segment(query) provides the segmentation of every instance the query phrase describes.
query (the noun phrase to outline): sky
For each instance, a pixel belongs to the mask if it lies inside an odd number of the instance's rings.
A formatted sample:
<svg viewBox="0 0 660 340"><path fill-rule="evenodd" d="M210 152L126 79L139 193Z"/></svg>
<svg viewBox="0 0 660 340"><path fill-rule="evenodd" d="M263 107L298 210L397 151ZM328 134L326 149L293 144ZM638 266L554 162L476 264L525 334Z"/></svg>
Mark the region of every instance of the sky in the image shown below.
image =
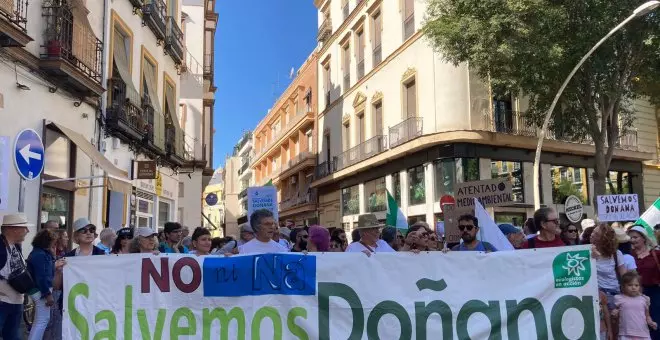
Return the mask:
<svg viewBox="0 0 660 340"><path fill-rule="evenodd" d="M230 153L244 132L253 129L266 114L269 109L290 83L289 75L292 67L297 70L316 47L317 21L317 12L312 0L222 0L217 2L216 11L220 14L215 39L215 82L217 86L214 117L215 133L214 137L213 156L214 167L224 166L226 156Z"/></svg>

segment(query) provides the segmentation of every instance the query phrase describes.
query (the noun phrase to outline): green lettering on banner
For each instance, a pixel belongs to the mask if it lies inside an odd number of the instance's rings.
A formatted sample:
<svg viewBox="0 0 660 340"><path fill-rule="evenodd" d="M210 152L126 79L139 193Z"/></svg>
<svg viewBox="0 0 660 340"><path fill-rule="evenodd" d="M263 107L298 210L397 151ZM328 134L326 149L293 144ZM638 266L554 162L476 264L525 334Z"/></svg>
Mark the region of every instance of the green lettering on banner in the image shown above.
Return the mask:
<svg viewBox="0 0 660 340"><path fill-rule="evenodd" d="M292 335L296 336L299 340L309 340L309 337L305 329L295 323L295 319L299 317L306 320L307 318L307 312L304 308L300 307L295 307L290 310L288 314L287 320L287 324L288 328Z"/></svg>
<svg viewBox="0 0 660 340"><path fill-rule="evenodd" d="M440 314L442 326L442 339L453 339L452 311L448 304L442 301L436 300L426 304L423 302L415 302L416 339L423 340L427 340L427 325L429 317L434 314Z"/></svg>
<svg viewBox="0 0 660 340"><path fill-rule="evenodd" d="M329 301L331 296L341 298L348 302L350 309L351 307L353 324L348 340L362 339L364 324L364 315L361 302L355 291L347 285L339 283L331 283L319 282L318 287L318 308L319 340L330 340L330 314Z"/></svg>
<svg viewBox="0 0 660 340"><path fill-rule="evenodd" d="M128 340L132 339L133 311L132 300L132 296L133 288L130 284L125 287L125 303L124 312L125 310L124 316L124 340Z"/></svg>
<svg viewBox="0 0 660 340"><path fill-rule="evenodd" d="M524 311L528 311L533 315L538 340L548 340L548 330L545 312L541 302L533 298L526 298L519 303L515 300L506 300L507 318L507 332L509 340L519 340L520 338L518 324L520 316Z"/></svg>
<svg viewBox="0 0 660 340"><path fill-rule="evenodd" d="M457 335L459 339L470 339L468 331L468 322L471 315L478 313L484 314L489 320L491 324L488 340L502 340L501 329L501 324L500 305L498 301L489 301L488 304L478 300L471 300L463 305L458 314L456 324Z"/></svg>
<svg viewBox="0 0 660 340"><path fill-rule="evenodd" d="M411 321L405 308L395 301L387 300L389 301L384 301L377 304L369 315L367 323L367 335L368 339L379 339L378 326L380 320L385 314L390 314L396 317L399 322L401 330L399 340L412 339L412 328Z"/></svg>
<svg viewBox="0 0 660 340"><path fill-rule="evenodd" d="M251 340L261 340L260 328L261 330L261 322L266 318L270 318L273 324L273 340L282 340L282 321L278 311L272 307L262 307L256 312L252 321L251 328Z"/></svg>
<svg viewBox="0 0 660 340"><path fill-rule="evenodd" d="M111 311L107 310L104 310L96 314L95 319L95 323L98 324L105 319L108 323L108 329L100 331L94 335L93 340L100 340L104 339L113 340L117 339L116 335L117 323L115 314Z"/></svg>
<svg viewBox="0 0 660 340"><path fill-rule="evenodd" d="M179 336L187 336L196 335L196 322L195 317L192 311L189 308L183 307L177 309L174 313L170 322L170 339L178 339ZM181 319L185 319L187 323L187 326L183 327L179 325Z"/></svg>
<svg viewBox="0 0 660 340"><path fill-rule="evenodd" d="M563 340L568 340L568 337L564 334L562 326L562 319L565 312L570 309L575 309L579 311L584 321L584 328L583 333L578 339L596 339L597 335L595 331L594 306L593 296L584 296L581 301L577 296L562 296L552 307L550 320L552 333L554 339Z"/></svg>
<svg viewBox="0 0 660 340"><path fill-rule="evenodd" d="M147 319L145 310L140 308L137 312L138 323L140 328L141 334L143 340L158 340L162 339L162 335L163 331L166 314L166 310L161 308L158 311L155 329L152 338L149 328L149 324Z"/></svg>
<svg viewBox="0 0 660 340"><path fill-rule="evenodd" d="M229 329L231 320L236 320L237 326L237 336L236 340L245 340L245 334L246 324L244 311L238 307L234 307L227 314L224 308L215 308L210 311L206 308L203 309L203 333L202 338L205 340L209 340L211 336L211 328L214 320L218 320L220 328L220 340L229 340Z"/></svg>
<svg viewBox="0 0 660 340"><path fill-rule="evenodd" d="M89 287L84 283L77 283L70 289L67 302L69 317L72 323L76 329L80 332L81 336L81 340L89 340L89 325L85 317L77 310L75 305L75 301L78 296L81 296L85 298L89 298Z"/></svg>

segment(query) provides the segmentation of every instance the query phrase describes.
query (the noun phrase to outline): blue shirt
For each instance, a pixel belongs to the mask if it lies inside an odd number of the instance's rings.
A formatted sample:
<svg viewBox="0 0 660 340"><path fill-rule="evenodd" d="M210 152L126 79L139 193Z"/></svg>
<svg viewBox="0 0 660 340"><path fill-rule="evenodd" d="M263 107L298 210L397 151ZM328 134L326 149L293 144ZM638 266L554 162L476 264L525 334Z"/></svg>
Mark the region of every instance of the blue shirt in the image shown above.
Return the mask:
<svg viewBox="0 0 660 340"><path fill-rule="evenodd" d="M96 246L102 250L107 254L110 254L111 252L111 248L108 247L101 243L97 244Z"/></svg>
<svg viewBox="0 0 660 340"><path fill-rule="evenodd" d="M189 253L189 251L187 247L180 245L179 248L178 246L179 250L178 252L174 249L166 242L161 242L158 249L161 253Z"/></svg>
<svg viewBox="0 0 660 340"><path fill-rule="evenodd" d="M494 252L498 250L491 244L487 242L477 241L477 245L474 249L470 249L463 243L461 243L457 245L452 248L452 251L475 251L490 252Z"/></svg>

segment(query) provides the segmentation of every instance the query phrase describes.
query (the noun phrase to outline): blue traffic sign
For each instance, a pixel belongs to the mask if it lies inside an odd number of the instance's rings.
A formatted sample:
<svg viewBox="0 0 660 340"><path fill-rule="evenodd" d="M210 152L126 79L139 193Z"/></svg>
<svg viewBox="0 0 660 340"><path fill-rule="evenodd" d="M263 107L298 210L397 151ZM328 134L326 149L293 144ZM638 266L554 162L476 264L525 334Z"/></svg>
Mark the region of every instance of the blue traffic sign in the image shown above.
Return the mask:
<svg viewBox="0 0 660 340"><path fill-rule="evenodd" d="M213 206L217 204L218 202L218 196L214 193L209 193L205 198L206 203L210 206Z"/></svg>
<svg viewBox="0 0 660 340"><path fill-rule="evenodd" d="M17 170L21 177L27 180L34 180L40 176L44 168L44 146L40 136L34 129L24 129L16 137L14 148L14 159Z"/></svg>

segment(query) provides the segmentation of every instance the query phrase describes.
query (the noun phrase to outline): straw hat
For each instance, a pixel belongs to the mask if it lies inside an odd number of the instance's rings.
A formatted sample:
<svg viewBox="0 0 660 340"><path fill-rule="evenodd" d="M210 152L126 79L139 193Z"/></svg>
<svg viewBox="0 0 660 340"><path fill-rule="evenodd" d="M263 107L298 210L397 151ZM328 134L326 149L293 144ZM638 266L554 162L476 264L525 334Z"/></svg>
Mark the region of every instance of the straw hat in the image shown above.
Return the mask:
<svg viewBox="0 0 660 340"><path fill-rule="evenodd" d="M358 216L358 224L356 228L357 229L369 229L380 228L385 227L385 224L379 222L377 218L374 214L363 214Z"/></svg>
<svg viewBox="0 0 660 340"><path fill-rule="evenodd" d="M21 213L18 213L14 214L9 214L4 216L3 218L2 227L22 227L27 228L32 227L35 225L29 223L25 214Z"/></svg>

